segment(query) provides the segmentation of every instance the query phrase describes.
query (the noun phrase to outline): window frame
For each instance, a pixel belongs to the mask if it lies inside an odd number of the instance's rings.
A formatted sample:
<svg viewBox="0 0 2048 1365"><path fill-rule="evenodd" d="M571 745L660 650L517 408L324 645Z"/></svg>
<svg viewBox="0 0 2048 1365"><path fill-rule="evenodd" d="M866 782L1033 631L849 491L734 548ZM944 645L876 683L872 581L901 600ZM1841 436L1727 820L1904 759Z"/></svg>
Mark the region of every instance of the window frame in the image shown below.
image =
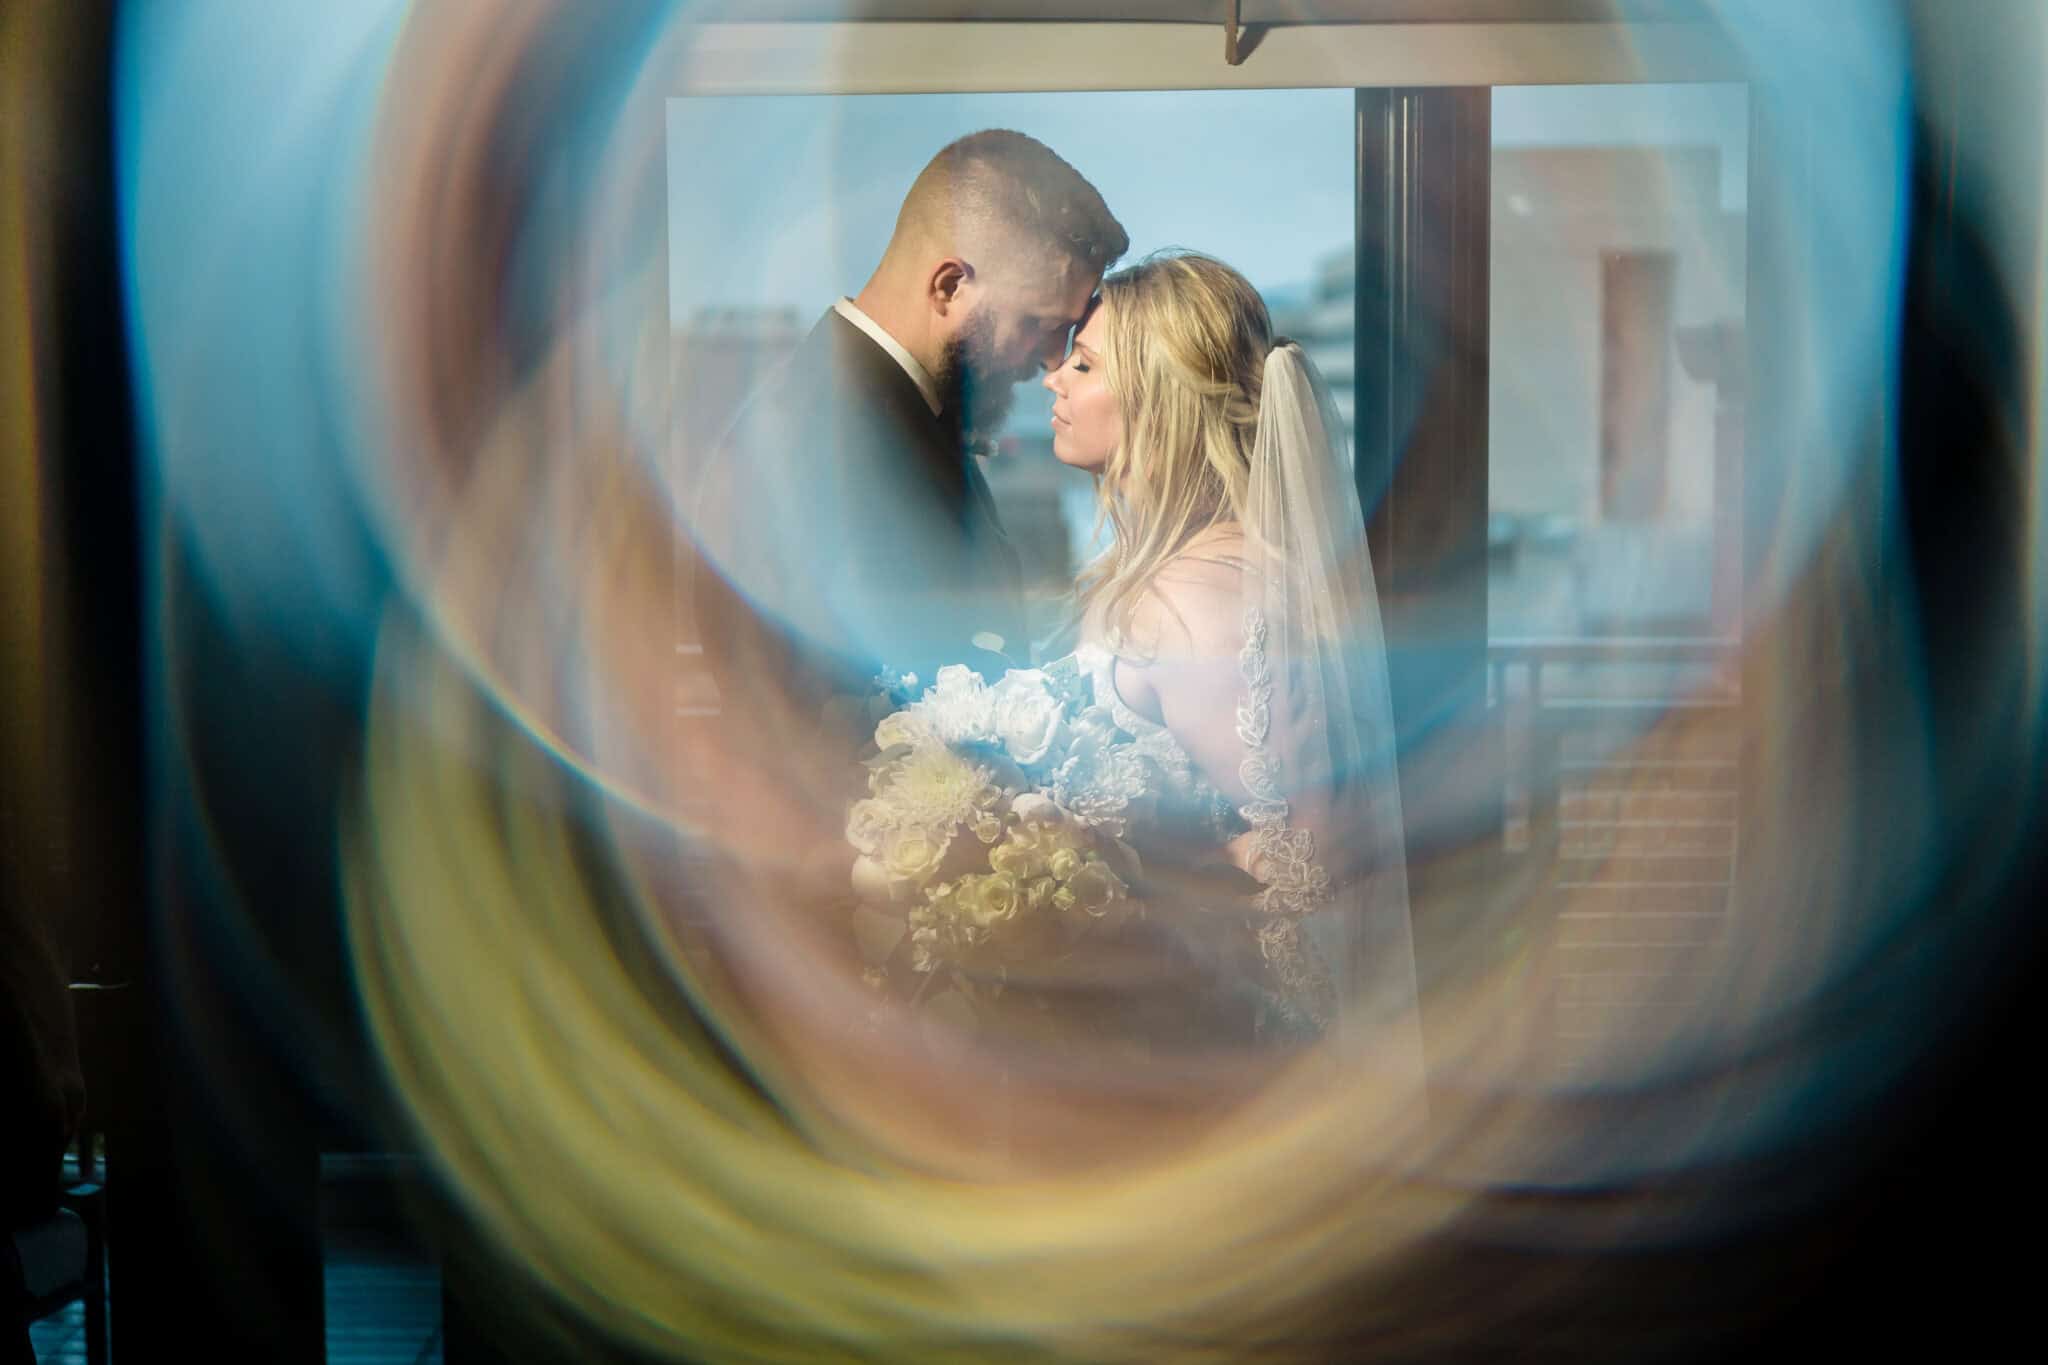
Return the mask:
<svg viewBox="0 0 2048 1365"><path fill-rule="evenodd" d="M1461 888L1418 878L1447 840L1497 855L1502 845L1504 756L1500 727L1488 713L1488 411L1491 224L1491 99L1497 86L1749 84L1740 53L1719 26L1693 19L1655 22L1477 22L1275 25L1260 33L1242 65L1225 64L1218 26L1204 23L892 22L711 23L674 29L653 68L670 73L658 107L671 97L1350 88L1355 98L1357 300L1354 340L1359 411L1380 414L1355 432L1357 475L1386 616L1411 875L1417 920L1450 909ZM1451 859L1451 871L1467 889L1474 869ZM1756 162L1752 159L1752 241L1756 233Z"/></svg>

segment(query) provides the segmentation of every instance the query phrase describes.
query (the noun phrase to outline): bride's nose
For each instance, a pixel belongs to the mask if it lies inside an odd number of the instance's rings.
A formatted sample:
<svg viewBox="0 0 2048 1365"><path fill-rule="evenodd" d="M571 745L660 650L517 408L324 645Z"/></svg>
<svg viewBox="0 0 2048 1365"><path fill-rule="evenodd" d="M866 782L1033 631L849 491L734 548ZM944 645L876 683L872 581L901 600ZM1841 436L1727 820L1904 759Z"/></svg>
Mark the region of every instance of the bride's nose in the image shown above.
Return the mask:
<svg viewBox="0 0 2048 1365"><path fill-rule="evenodd" d="M1047 370L1043 376L1041 382L1042 387L1058 396L1065 396L1056 381L1065 367L1061 365Z"/></svg>

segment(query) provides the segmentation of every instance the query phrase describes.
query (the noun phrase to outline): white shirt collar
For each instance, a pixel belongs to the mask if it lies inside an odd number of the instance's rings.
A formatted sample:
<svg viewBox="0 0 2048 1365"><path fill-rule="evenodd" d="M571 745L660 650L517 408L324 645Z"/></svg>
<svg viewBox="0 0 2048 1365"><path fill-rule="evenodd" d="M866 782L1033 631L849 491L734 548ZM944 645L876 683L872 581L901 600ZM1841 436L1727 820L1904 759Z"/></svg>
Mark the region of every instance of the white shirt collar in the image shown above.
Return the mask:
<svg viewBox="0 0 2048 1365"><path fill-rule="evenodd" d="M855 304L852 299L842 297L834 306L834 311L865 333L895 360L916 385L933 414L940 415L942 408L935 381L919 362L892 336Z"/></svg>

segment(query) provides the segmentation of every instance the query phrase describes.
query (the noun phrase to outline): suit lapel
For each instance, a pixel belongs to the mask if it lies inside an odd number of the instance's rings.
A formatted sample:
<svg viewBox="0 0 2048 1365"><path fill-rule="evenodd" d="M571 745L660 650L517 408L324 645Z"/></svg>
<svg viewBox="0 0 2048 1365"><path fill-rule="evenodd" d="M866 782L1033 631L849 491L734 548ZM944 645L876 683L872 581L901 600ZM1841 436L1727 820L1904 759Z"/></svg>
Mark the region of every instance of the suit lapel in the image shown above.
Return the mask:
<svg viewBox="0 0 2048 1365"><path fill-rule="evenodd" d="M1006 589L1014 595L1021 591L1021 564L1018 554L1008 539L1000 522L993 496L979 467L979 462L971 456L964 456L964 468L974 505L970 528L971 533L992 551L1004 579Z"/></svg>
<svg viewBox="0 0 2048 1365"><path fill-rule="evenodd" d="M1009 548L995 501L975 458L967 453L954 413L933 415L921 391L898 362L862 331L834 310L826 318L843 371L882 403L892 424L912 438L923 463L941 486L958 499L964 527L990 538Z"/></svg>
<svg viewBox="0 0 2048 1365"><path fill-rule="evenodd" d="M834 310L827 314L822 327L828 328L836 371L875 407L883 435L894 433L903 463L919 472L944 499L972 550L967 562L983 567L1007 604L1004 615L1014 615L1021 607L1021 569L1019 557L1004 532L993 496L976 460L968 454L953 414L934 415L919 388L898 362L865 333ZM1021 620L987 622L1000 633L1023 631Z"/></svg>
<svg viewBox="0 0 2048 1365"><path fill-rule="evenodd" d="M994 499L981 468L979 459L963 452L962 463L968 488L975 503L975 508L987 531L998 539L1005 539Z"/></svg>
<svg viewBox="0 0 2048 1365"><path fill-rule="evenodd" d="M918 387L898 363L871 338L835 311L827 315L824 324L830 331L835 367L858 395L874 408L883 433L893 433L902 446L896 453L918 464L956 507L971 494L957 431L931 411Z"/></svg>

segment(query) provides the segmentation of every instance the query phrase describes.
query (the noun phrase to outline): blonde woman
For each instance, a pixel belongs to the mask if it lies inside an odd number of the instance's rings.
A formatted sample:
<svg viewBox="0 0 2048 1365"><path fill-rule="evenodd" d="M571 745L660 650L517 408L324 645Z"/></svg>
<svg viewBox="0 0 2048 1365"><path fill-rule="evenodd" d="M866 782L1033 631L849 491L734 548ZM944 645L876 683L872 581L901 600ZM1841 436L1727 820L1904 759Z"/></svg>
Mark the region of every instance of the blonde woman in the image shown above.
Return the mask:
<svg viewBox="0 0 2048 1365"><path fill-rule="evenodd" d="M1054 666L1083 672L1133 758L1147 790L1130 789L1132 838L1147 850L1151 931L1170 938L1183 964L1200 968L1205 1015L1262 1043L1343 1039L1419 1081L1421 1048L1383 636L1344 434L1315 369L1297 344L1275 337L1262 299L1237 271L1207 256L1173 252L1107 277L1063 364L1046 376L1056 457L1095 474L1115 543L1079 582L1080 648Z"/></svg>

